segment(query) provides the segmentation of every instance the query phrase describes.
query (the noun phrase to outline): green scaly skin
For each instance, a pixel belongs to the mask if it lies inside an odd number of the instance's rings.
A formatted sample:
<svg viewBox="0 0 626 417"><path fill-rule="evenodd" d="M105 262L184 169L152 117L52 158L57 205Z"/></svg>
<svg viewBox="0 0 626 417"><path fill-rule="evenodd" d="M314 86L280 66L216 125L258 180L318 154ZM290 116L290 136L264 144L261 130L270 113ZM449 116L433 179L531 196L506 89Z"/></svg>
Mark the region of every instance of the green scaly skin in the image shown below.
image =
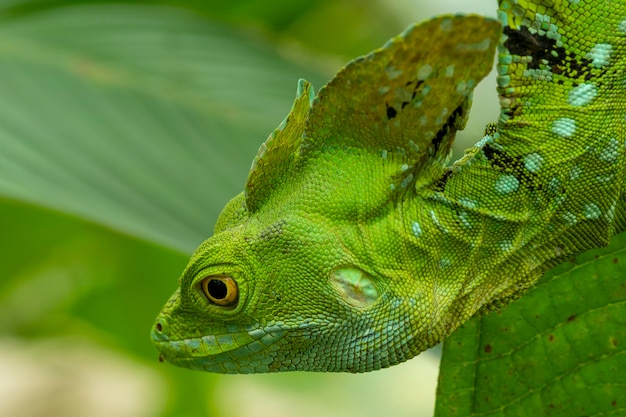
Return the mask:
<svg viewBox="0 0 626 417"><path fill-rule="evenodd" d="M263 145L253 163L245 189L224 208L213 235L196 250L180 280L180 286L158 317L151 336L163 358L176 365L213 372L242 373L296 370L366 372L402 362L437 343L478 312L511 302L536 282L546 269L581 251L606 244L612 235L625 228L626 1L500 0L499 22L476 16L443 16L413 27L369 55L351 62L315 96L310 85L301 80L296 101L288 117ZM498 41L498 83L502 110L496 127L452 166L446 167L455 131L464 127L473 88L489 71ZM234 301L223 307L207 298L201 284L217 277L232 278Z"/></svg>

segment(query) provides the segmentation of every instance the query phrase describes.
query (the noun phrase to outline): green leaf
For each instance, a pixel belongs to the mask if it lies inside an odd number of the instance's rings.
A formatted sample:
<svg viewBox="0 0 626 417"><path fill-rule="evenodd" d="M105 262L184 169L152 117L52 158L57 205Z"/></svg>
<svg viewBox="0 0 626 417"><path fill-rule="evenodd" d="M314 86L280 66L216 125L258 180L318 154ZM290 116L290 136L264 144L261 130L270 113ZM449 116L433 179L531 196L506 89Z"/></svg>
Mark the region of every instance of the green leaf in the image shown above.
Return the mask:
<svg viewBox="0 0 626 417"><path fill-rule="evenodd" d="M440 371L436 412L436 417L459 416L542 416L623 415L626 411L626 387L623 374L626 364L626 284L622 275L626 261L626 232L612 238L610 246L588 252L551 270L521 299L497 312L475 318L465 324L444 342L443 358Z"/></svg>
<svg viewBox="0 0 626 417"><path fill-rule="evenodd" d="M243 188L248 167L259 145L289 109L300 76L321 83L325 77L284 60L275 50L238 32L175 9L148 6L98 5L49 10L0 22L0 194L73 214L134 236L188 253L210 234L215 218L232 192Z"/></svg>

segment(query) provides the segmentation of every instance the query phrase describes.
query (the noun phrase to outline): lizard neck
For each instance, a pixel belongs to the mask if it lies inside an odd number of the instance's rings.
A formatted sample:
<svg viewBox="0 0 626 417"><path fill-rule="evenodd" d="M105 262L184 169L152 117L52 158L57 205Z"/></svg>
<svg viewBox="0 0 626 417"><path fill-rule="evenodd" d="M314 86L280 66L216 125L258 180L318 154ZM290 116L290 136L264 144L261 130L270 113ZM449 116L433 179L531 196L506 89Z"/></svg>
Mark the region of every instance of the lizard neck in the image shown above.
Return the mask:
<svg viewBox="0 0 626 417"><path fill-rule="evenodd" d="M511 232L516 226L499 219L478 222L472 217L482 215L474 208L451 203L440 192L432 191L397 204L390 204L385 215L352 224L342 235L342 240L357 261L354 268L363 268L368 275L376 277L388 311L383 315L388 318L387 325L405 332L402 339L410 345L412 356L435 344L480 310L515 299L539 278L549 262L561 253L557 250L548 250L544 247L537 247L534 254L522 256L522 247L514 247Z"/></svg>

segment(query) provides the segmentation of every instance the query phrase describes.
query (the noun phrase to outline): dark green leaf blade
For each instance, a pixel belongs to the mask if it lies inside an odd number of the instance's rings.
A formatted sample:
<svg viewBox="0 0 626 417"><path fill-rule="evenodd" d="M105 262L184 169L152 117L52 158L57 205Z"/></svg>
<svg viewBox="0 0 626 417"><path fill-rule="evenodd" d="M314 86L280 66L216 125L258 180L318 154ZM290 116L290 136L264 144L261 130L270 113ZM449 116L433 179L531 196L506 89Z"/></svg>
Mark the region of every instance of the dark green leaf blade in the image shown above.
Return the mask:
<svg viewBox="0 0 626 417"><path fill-rule="evenodd" d="M551 270L521 299L497 312L472 319L445 341L440 371L436 412L436 417L459 416L542 416L623 415L626 411L626 386L623 381L623 371L626 367L626 283L623 272L626 261L626 232L614 237L609 246L588 252Z"/></svg>

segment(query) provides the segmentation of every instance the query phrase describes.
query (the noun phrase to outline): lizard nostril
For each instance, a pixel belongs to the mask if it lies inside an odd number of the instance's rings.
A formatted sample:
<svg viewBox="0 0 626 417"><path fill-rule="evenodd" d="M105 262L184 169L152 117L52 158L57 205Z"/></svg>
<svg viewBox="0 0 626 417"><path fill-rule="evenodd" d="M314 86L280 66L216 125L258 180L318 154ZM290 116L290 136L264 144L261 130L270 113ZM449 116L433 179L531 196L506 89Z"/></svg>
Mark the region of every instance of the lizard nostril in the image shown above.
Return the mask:
<svg viewBox="0 0 626 417"><path fill-rule="evenodd" d="M161 323L156 323L156 329L159 333L160 332L162 331L162 327Z"/></svg>

